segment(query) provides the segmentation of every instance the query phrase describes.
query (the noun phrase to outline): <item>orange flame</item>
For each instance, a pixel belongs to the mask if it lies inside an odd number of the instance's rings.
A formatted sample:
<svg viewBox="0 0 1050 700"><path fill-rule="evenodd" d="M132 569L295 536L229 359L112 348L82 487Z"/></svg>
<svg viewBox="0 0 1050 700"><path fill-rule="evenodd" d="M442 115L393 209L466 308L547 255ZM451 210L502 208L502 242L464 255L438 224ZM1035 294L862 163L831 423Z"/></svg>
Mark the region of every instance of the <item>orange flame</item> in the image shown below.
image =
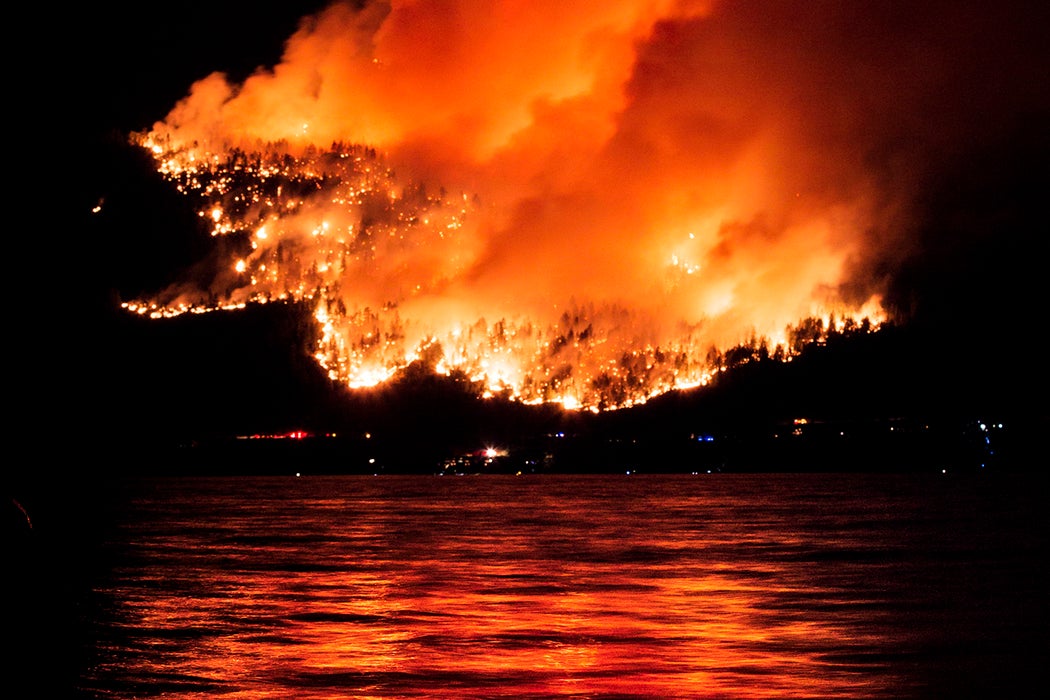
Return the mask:
<svg viewBox="0 0 1050 700"><path fill-rule="evenodd" d="M775 50L750 62L733 50L733 40L761 30L714 2L622 1L594 3L402 2L334 5L306 21L288 41L282 63L233 86L219 73L203 78L153 129L132 136L180 190L200 198L200 211L215 236L233 237L221 254L232 256L217 279L192 281L127 307L156 316L240 306L276 299L312 299L320 332L315 357L331 376L353 387L375 385L417 359L442 372L463 371L493 394L592 408L630 405L671 389L703 384L721 367L711 353L755 338L785 344L788 327L808 317L883 320L878 288L844 284L884 203L843 132L853 133L861 117L815 91L810 56L784 62Z"/></svg>

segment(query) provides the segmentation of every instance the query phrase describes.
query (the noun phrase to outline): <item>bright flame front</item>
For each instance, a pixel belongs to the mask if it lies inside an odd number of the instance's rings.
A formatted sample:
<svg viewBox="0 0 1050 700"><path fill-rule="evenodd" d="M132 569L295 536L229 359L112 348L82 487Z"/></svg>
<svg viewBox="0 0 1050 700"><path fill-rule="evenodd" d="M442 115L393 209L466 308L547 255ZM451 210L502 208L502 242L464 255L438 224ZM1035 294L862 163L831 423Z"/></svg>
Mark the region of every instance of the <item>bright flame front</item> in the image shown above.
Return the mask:
<svg viewBox="0 0 1050 700"><path fill-rule="evenodd" d="M491 299L471 297L475 290L463 285L480 264L479 231L490 217L480 199L469 193L430 192L421 183L402 183L380 155L368 147L334 144L329 150L295 149L276 142L254 151L199 152L149 133L134 137L156 157L159 171L181 191L199 199L201 218L210 221L213 235L229 242L221 249L229 257L214 280L172 287L151 300L125 303L127 310L156 318L242 308L247 304L281 300L309 301L319 330L313 356L331 378L353 388L373 387L389 380L401 369L419 360L438 373L460 372L481 387L485 396L501 396L528 403L557 402L570 409L616 408L636 404L667 391L701 385L726 366L725 346L720 348L719 315L733 308L732 299L706 303L710 290L689 285L701 265L683 261L690 248L683 244L664 266L657 281L664 303L680 306L694 299L697 317L668 322L653 315L650 303L633 307L603 300L557 299L546 309L510 303L494 322L484 314L495 307ZM784 357L836 330L829 316L803 334L773 325L760 335L753 326L734 346L749 348L754 357L775 352ZM535 286L545 288L549 282L537 276ZM872 305L864 313L876 317L879 309Z"/></svg>

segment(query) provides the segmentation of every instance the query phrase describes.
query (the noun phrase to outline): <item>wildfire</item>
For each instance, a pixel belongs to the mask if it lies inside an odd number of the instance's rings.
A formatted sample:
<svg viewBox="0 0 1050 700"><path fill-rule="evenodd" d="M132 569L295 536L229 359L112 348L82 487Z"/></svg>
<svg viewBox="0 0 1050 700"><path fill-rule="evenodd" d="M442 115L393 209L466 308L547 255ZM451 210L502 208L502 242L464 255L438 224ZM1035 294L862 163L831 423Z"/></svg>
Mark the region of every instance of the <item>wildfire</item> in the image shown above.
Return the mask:
<svg viewBox="0 0 1050 700"><path fill-rule="evenodd" d="M666 61L668 21L691 29L712 11L698 4L628 3L572 10L562 2L526 16L508 8L481 11L479 32L508 39L482 41L453 22L455 13L424 12L427 3L330 7L289 40L282 65L254 76L234 90L218 73L201 80L163 122L130 138L154 157L158 172L189 197L216 240L221 272L124 305L128 311L156 318L223 310L286 299L310 302L319 331L313 356L332 378L354 388L376 386L416 361L441 374L460 372L490 395L588 410L631 406L668 391L702 385L728 366L763 357L789 359L807 343L822 342L829 333L874 330L884 319L876 292L842 296L838 291L875 208L866 177L799 156L813 135L799 132L795 96L772 96L766 119L725 130L748 100L724 93L706 103L714 88ZM706 109L711 113L685 132L682 119ZM695 62L703 57L702 47L689 47ZM684 102L668 98L688 88ZM536 42L528 59L519 50Z"/></svg>

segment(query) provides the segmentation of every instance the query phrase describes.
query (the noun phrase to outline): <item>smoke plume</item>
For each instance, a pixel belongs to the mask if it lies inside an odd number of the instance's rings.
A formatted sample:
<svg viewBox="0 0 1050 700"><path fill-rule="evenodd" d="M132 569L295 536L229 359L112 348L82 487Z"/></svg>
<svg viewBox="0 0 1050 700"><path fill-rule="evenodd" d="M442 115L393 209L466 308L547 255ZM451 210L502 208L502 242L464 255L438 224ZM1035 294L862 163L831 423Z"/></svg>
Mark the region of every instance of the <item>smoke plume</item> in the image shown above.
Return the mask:
<svg viewBox="0 0 1050 700"><path fill-rule="evenodd" d="M266 294L306 294L320 285L321 319L354 319L332 325L327 365L337 374L354 375L353 355L362 349L365 325L392 342L381 362L394 365L436 341L447 364L462 364L454 346L480 321L486 338L514 334L542 369L504 368L509 385L618 377L621 398L630 390L625 352L656 347L694 354L758 336L780 341L789 325L809 316L893 316L913 312L917 288L899 270L920 268L953 231L930 229L930 208L945 205L944 178L968 154L991 149L1046 114L1046 64L1035 5L978 2L874 3L768 0L451 1L399 0L359 4L340 2L302 20L279 61L235 85L220 72L202 77L148 134L161 162L175 152L257 153L276 142L305 169L317 169L334 143L359 149L355 167L337 173L365 194L350 206L336 206L327 184L286 211L222 213L256 240L246 262L256 277L251 285L228 260L229 280L194 280L160 298L162 304L198 303L209 295L236 302ZM338 266L316 249L318 227L349 232ZM280 231L280 255L255 229Z"/></svg>

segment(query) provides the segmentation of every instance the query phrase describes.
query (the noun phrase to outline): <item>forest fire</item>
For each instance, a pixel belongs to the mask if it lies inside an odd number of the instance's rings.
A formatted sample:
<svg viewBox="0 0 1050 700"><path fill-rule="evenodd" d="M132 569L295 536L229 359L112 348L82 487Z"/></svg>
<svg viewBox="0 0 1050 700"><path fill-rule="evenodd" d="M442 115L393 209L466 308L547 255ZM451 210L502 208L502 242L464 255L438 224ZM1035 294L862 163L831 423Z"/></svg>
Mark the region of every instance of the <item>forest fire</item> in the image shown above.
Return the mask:
<svg viewBox="0 0 1050 700"><path fill-rule="evenodd" d="M524 402L558 402L569 408L614 408L635 404L666 391L703 384L725 367L726 354L705 335L703 319L679 323L676 334L657 334L652 320L618 304L570 302L553 323L509 314L496 321L444 314L444 326L416 313L418 299L431 306L450 277L455 277L461 254L457 238L479 212L475 197L428 194L422 185L401 186L373 149L335 144L323 152L313 147L295 156L281 143L252 153L236 149L220 154L169 150L148 136L136 135L157 158L159 169L182 192L201 198L200 217L211 222L213 236L227 238L224 250L232 262L205 290L180 285L147 302L124 302L126 310L155 318L244 308L247 304L289 299L312 300L319 329L315 358L333 378L355 389L378 385L412 362L423 361L436 373L460 372L484 386L487 395L499 394ZM825 334L863 327L845 315L836 324L833 314L805 333L801 326L785 328L777 339L752 334L740 347L759 355L789 358L806 343L821 340ZM695 274L696 268L674 255L663 273L669 278ZM874 306L865 310L863 328L872 330L880 311Z"/></svg>
<svg viewBox="0 0 1050 700"><path fill-rule="evenodd" d="M189 271L184 283L123 305L131 312L156 317L227 310L278 300L309 301L319 328L314 357L333 379L352 387L375 386L416 361L439 373L461 372L494 396L592 409L629 406L670 390L701 385L729 364L765 356L789 359L804 345L834 332L875 329L885 320L878 281L868 273L877 219L904 206L894 194L878 189L852 136L869 127L868 117L847 109L863 88L836 84L814 100L814 64L755 57L760 66L728 62L712 36L762 30L720 12L720 3L620 3L579 8L551 2L545 11L507 6L439 13L426 3L335 4L305 22L287 42L283 62L234 86L221 73L202 78L166 118L131 139L152 154L159 172L189 198L216 240L212 272ZM888 232L879 251L897 242Z"/></svg>

